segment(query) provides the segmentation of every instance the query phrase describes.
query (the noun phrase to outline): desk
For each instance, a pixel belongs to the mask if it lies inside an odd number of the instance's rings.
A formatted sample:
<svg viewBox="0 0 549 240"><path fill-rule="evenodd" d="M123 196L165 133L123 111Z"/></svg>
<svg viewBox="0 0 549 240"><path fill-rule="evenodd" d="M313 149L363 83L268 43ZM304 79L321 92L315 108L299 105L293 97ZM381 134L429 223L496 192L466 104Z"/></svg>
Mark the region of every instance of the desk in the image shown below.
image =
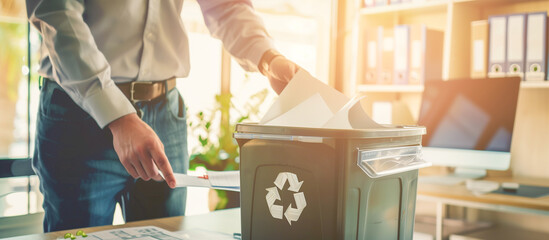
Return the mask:
<svg viewBox="0 0 549 240"><path fill-rule="evenodd" d="M436 233L437 239L442 239L442 221L444 205L452 205L489 210L521 213L538 214L549 216L549 196L538 198L529 198L495 194L486 194L479 196L473 194L466 189L465 185L454 185L452 186L422 183L418 185L418 201L432 201L437 203L437 220ZM206 227L210 230L232 234L232 233L241 231L240 220L240 209L230 209L217 211L202 215L166 218L132 222L123 225L111 226L106 226L78 229L90 233L97 231L126 227L149 226L156 226L171 231L179 231L187 229L200 228L204 229ZM521 184L549 186L549 180L545 179L511 178L486 178L485 180L501 182L517 182ZM68 230L64 231L43 234L38 234L9 238L9 240L48 239L56 239L63 236L66 232L76 232L76 230Z"/></svg>
<svg viewBox="0 0 549 240"><path fill-rule="evenodd" d="M436 240L442 239L442 232L443 212L446 205L452 205L480 209L515 213L536 214L549 216L549 196L537 198L530 198L491 193L480 195L475 195L468 190L464 184L450 185L452 186L427 183L419 183L418 188L417 201L430 201L436 203ZM515 182L521 184L545 186L549 186L549 180L545 179L522 178L500 177L488 177L483 180L501 182Z"/></svg>
<svg viewBox="0 0 549 240"><path fill-rule="evenodd" d="M202 215L186 216L172 217L148 220L132 222L121 225L112 226L112 225L84 228L73 230L67 230L42 234L37 234L21 236L6 239L9 240L22 240L39 239L48 240L52 239L63 238L64 234L68 232L75 234L77 230L82 230L87 233L119 228L146 226L154 226L162 228L169 231L178 231L197 228L206 229L230 234L241 231L240 220L240 209L235 209L221 210Z"/></svg>

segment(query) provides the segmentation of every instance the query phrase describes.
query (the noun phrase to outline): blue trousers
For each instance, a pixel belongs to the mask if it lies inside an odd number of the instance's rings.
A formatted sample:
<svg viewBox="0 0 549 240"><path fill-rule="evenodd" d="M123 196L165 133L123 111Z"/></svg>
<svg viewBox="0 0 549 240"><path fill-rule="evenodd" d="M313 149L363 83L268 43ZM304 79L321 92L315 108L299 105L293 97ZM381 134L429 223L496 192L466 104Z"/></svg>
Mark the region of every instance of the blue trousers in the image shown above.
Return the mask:
<svg viewBox="0 0 549 240"><path fill-rule="evenodd" d="M41 92L37 125L35 149L33 160L33 167L40 180L40 189L44 196L43 208L45 212L44 225L45 232L112 224L116 202L120 202L126 222L162 217L184 215L186 200L186 189L182 188L170 189L165 182L134 180L121 164L113 147L112 135L108 127L101 129L90 115L77 106L58 84L51 80L46 80ZM187 131L184 103L177 89L173 89L164 97L148 102L137 103L142 112L142 119L154 129L164 145L166 154L174 171L178 173L186 173L188 168Z"/></svg>

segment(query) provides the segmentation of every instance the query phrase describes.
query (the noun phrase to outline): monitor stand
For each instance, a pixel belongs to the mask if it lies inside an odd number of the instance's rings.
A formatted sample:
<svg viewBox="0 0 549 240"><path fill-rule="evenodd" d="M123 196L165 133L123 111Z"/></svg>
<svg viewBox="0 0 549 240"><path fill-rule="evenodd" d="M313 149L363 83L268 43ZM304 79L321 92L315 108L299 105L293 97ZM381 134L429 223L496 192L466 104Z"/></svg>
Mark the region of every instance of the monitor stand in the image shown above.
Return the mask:
<svg viewBox="0 0 549 240"><path fill-rule="evenodd" d="M419 183L437 184L442 185L458 185L463 183L470 179L478 179L486 177L486 169L473 169L467 168L457 167L453 173L448 174L444 175L424 176L419 176Z"/></svg>

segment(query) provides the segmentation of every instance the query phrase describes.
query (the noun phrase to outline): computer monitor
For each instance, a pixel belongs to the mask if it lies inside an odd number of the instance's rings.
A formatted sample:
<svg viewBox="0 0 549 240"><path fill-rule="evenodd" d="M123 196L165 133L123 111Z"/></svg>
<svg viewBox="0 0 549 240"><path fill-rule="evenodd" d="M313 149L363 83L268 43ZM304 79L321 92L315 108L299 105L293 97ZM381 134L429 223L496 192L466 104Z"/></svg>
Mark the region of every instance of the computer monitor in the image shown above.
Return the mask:
<svg viewBox="0 0 549 240"><path fill-rule="evenodd" d="M455 167L455 177L464 179L484 177L486 170L505 170L509 168L511 155L510 150L520 85L520 78L491 78L487 79L473 79L438 81L426 81L422 97L421 109L419 114L418 125L426 126L427 134L423 136L423 157L435 165Z"/></svg>

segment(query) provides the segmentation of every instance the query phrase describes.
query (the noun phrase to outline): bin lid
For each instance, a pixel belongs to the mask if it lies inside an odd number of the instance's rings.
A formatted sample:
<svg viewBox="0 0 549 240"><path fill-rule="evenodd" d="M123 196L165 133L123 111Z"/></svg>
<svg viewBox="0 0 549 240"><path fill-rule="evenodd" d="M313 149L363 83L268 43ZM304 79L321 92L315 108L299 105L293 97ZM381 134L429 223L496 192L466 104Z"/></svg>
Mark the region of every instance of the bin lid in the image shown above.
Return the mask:
<svg viewBox="0 0 549 240"><path fill-rule="evenodd" d="M417 136L426 134L426 128L422 126L409 126L387 125L382 125L386 128L364 129L337 129L315 128L293 127L283 126L261 125L254 123L244 123L236 125L236 133L267 134L279 135L298 136L309 136L335 138L381 138L396 137Z"/></svg>

